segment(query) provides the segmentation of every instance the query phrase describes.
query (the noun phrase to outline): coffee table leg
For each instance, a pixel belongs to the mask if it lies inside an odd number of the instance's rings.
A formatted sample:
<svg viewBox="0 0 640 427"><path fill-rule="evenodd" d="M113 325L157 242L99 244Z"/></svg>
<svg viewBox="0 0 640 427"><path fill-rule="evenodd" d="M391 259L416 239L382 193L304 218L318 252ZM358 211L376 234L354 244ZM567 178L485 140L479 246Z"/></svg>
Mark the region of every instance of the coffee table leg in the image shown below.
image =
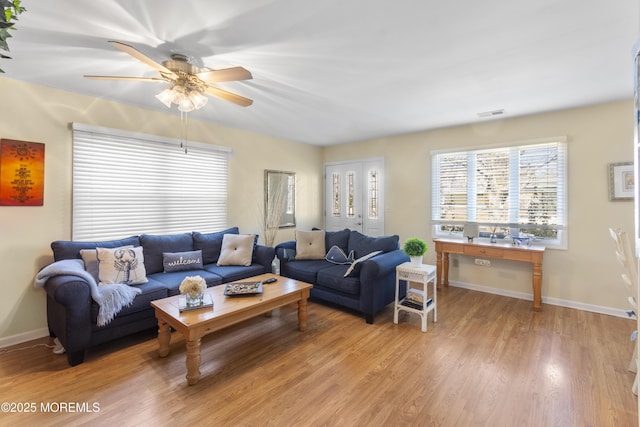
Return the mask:
<svg viewBox="0 0 640 427"><path fill-rule="evenodd" d="M200 373L199 369L201 361L200 350L201 338L197 338L186 342L186 361L187 373L186 378L189 385L193 385L198 382L200 377Z"/></svg>
<svg viewBox="0 0 640 427"><path fill-rule="evenodd" d="M299 325L298 327L299 331L305 331L307 326L307 298L303 298L298 301L298 315Z"/></svg>
<svg viewBox="0 0 640 427"><path fill-rule="evenodd" d="M161 357L166 357L169 353L170 349L169 345L171 336L170 327L168 323L161 319L159 319L158 322L159 327L158 328L158 333L159 355Z"/></svg>

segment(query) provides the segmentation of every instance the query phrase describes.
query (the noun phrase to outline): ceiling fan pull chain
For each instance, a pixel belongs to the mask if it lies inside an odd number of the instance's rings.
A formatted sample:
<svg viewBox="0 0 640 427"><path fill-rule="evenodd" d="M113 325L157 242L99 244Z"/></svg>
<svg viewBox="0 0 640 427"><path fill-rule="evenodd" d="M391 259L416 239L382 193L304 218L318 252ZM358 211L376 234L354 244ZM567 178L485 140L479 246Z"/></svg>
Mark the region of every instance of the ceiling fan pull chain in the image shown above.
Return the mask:
<svg viewBox="0 0 640 427"><path fill-rule="evenodd" d="M182 111L180 112L181 116L181 142L180 146L184 149L185 154L188 154L188 144L187 129L188 121L187 116L187 112Z"/></svg>

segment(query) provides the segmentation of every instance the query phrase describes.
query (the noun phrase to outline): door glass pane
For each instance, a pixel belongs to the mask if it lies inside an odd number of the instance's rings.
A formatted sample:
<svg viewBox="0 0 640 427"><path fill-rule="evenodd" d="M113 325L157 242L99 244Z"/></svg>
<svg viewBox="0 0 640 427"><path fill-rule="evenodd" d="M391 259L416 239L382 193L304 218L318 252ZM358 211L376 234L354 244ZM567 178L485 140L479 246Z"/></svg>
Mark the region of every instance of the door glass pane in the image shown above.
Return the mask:
<svg viewBox="0 0 640 427"><path fill-rule="evenodd" d="M378 193L379 189L378 186L379 172L376 170L370 170L368 174L368 215L369 219L378 219L378 205L379 197Z"/></svg>
<svg viewBox="0 0 640 427"><path fill-rule="evenodd" d="M347 187L347 195L348 199L347 212L347 218L354 218L355 216L355 172L351 171L346 173Z"/></svg>
<svg viewBox="0 0 640 427"><path fill-rule="evenodd" d="M340 173L333 173L332 176L332 217L340 217L341 208L340 189Z"/></svg>

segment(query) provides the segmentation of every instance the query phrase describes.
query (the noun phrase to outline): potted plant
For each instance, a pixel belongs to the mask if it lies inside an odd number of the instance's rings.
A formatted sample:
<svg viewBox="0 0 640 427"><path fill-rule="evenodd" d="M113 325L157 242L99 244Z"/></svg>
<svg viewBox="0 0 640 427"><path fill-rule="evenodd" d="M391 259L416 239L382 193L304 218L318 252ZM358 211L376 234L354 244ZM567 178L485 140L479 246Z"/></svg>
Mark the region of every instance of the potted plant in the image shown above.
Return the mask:
<svg viewBox="0 0 640 427"><path fill-rule="evenodd" d="M423 256L426 252L428 248L426 243L424 240L414 237L407 240L404 244L403 249L406 254L411 257L412 264L417 265L421 265Z"/></svg>

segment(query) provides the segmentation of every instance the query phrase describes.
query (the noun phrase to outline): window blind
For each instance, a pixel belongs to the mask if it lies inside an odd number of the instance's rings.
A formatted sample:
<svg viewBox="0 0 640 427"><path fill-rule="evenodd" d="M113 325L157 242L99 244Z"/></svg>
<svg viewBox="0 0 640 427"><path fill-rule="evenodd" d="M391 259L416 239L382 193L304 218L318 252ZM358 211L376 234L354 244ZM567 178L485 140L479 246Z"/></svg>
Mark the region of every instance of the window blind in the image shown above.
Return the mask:
<svg viewBox="0 0 640 427"><path fill-rule="evenodd" d="M155 234L165 234L195 231L209 232L224 229L227 225L228 148L188 141L188 153L179 147L181 142L173 139L73 123L73 173L72 240L100 240L125 237L144 233Z"/></svg>
<svg viewBox="0 0 640 427"><path fill-rule="evenodd" d="M460 230L465 222L476 222L483 229L492 231L497 228L513 233L525 233L561 246L566 242L566 149L566 142L563 137L549 141L522 145L466 151L434 153L432 157L432 221L436 226L436 234L445 234Z"/></svg>

